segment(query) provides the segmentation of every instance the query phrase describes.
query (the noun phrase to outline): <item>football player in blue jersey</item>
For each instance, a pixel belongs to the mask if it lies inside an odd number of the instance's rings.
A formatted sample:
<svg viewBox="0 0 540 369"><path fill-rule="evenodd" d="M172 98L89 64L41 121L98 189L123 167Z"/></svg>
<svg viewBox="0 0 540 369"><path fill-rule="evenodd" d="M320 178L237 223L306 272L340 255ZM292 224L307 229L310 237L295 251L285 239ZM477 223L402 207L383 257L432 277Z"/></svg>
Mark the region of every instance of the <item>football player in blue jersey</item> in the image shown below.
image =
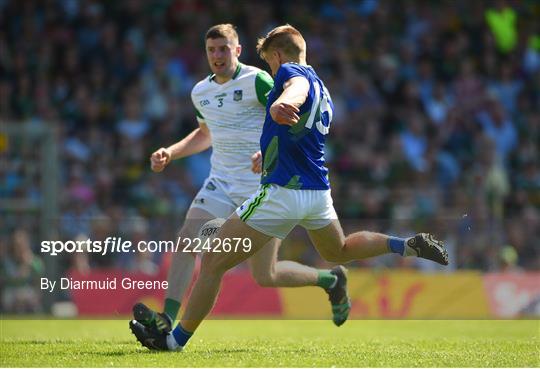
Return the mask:
<svg viewBox="0 0 540 369"><path fill-rule="evenodd" d="M259 141L266 112L267 99L274 82L268 73L255 67L240 63L241 46L235 27L231 24L219 24L211 27L206 33L205 40L207 60L212 74L198 82L192 90L191 97L197 116L199 127L184 138L167 148L163 147L151 154L151 169L156 172L162 172L173 160L183 158L212 147L211 169L208 177L188 209L185 222L177 236L182 239L193 240L193 245L197 244L197 233L205 223L214 218L216 227L256 191L260 182L260 171L252 170L252 154L260 149ZM338 326L344 324L349 314L350 304L347 295L345 269L339 265L329 270L312 268L292 261L277 259L279 244L276 238L248 261L254 280L264 287L286 287L319 286L327 292L331 305L333 322ZM173 254L168 276L169 287L166 293L163 312L157 312L139 301L133 308L133 317L147 329L163 333L170 332L179 311L182 299L192 279L197 252L189 253L180 250ZM256 165L261 158L260 150L254 159ZM202 246L208 249L212 246L205 242Z"/></svg>
<svg viewBox="0 0 540 369"><path fill-rule="evenodd" d="M258 41L257 49L261 57L268 63L274 77L274 86L268 97L266 116L260 141L262 158L262 179L258 191L241 205L222 226L217 238L223 241L238 238L249 239L252 246L249 252L209 253L203 257L200 275L194 287L181 321L173 331L166 335L158 335L132 322L132 330L142 344L151 349L166 350L181 350L199 325L213 307L224 273L259 250L272 238L282 239L297 225L304 227L316 248L323 258L329 261L342 263L389 253L425 258L444 265L448 265L448 254L442 243L429 234L421 233L406 239L362 230L345 237L333 206L327 170L324 165L324 145L333 115L333 104L329 92L312 67L306 64L306 44L300 32L288 24L275 28Z"/></svg>

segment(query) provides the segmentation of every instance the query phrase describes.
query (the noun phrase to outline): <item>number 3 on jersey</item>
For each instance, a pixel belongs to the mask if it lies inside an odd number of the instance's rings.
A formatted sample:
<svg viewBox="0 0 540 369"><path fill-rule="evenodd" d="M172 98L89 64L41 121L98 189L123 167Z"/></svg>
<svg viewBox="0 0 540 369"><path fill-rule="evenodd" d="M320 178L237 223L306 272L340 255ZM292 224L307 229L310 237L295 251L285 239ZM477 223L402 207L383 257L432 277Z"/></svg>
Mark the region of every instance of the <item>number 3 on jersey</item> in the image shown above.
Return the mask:
<svg viewBox="0 0 540 369"><path fill-rule="evenodd" d="M218 98L218 103L219 101L218 106L218 107L222 107L223 105L223 98Z"/></svg>
<svg viewBox="0 0 540 369"><path fill-rule="evenodd" d="M308 119L304 128L311 129L314 123L317 129L320 133L324 135L328 134L329 130L330 123L332 119L333 115L333 111L331 103L331 99L328 90L323 86L322 95L319 88L315 88L315 94L311 111Z"/></svg>

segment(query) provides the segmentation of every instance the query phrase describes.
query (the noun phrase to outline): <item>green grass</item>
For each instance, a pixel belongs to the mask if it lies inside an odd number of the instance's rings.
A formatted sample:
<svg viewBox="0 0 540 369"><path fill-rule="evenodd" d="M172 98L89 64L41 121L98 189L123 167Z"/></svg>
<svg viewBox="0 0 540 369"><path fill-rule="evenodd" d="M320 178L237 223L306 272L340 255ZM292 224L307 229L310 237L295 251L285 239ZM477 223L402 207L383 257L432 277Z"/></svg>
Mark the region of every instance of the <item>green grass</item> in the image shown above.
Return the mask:
<svg viewBox="0 0 540 369"><path fill-rule="evenodd" d="M340 328L335 328L329 321L213 320L204 323L183 352L175 353L151 352L139 345L129 331L128 321L108 320L0 320L0 367L215 367L333 367L536 367L540 366L540 320L506 321L350 321Z"/></svg>

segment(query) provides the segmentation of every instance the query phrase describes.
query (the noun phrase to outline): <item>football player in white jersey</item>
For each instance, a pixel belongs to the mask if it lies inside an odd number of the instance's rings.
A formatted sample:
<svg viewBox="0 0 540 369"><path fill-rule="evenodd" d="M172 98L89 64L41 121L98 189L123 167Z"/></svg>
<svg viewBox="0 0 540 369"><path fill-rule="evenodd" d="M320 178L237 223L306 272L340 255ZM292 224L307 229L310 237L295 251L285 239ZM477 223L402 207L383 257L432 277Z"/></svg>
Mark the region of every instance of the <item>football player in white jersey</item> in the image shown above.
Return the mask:
<svg viewBox="0 0 540 369"><path fill-rule="evenodd" d="M161 172L173 160L184 158L213 147L210 174L193 201L187 213L185 222L179 233L179 237L194 239L203 224L214 218L228 218L231 213L257 190L260 180L260 158L259 143L266 112L265 108L268 94L273 86L273 81L269 74L255 67L241 64L238 59L242 50L235 27L230 24L220 24L210 28L206 34L206 54L212 74L196 84L191 93L191 98L196 110L199 127L178 142L166 148L162 147L151 155L151 169L155 172ZM345 269L339 266L329 270L319 270L294 262L277 260L279 241L274 239L249 260L252 275L259 285L269 287L321 286L329 295L335 324L339 326L345 322L350 310L350 301L347 295ZM169 286L162 313L156 313L140 302L133 307L134 318L148 328L160 333L169 332L176 317L184 294L191 281L195 263L195 254L178 251L173 255L168 277Z"/></svg>

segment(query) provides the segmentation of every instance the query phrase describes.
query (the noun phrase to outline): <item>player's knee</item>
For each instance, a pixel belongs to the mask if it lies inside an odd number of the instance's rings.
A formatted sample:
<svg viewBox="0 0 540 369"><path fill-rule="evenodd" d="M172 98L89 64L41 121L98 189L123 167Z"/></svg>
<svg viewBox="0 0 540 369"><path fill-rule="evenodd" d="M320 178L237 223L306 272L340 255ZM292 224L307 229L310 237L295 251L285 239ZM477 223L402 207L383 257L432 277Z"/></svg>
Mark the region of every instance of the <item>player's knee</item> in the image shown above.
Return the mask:
<svg viewBox="0 0 540 369"><path fill-rule="evenodd" d="M276 282L275 274L270 271L266 272L262 272L258 271L256 272L252 272L252 275L257 284L262 287L271 287L275 286L275 280Z"/></svg>
<svg viewBox="0 0 540 369"><path fill-rule="evenodd" d="M192 224L187 222L182 227L178 233L178 237L182 239L188 239L186 238L192 239L196 237L199 231L198 224Z"/></svg>
<svg viewBox="0 0 540 369"><path fill-rule="evenodd" d="M220 254L211 253L207 253L203 255L201 262L201 274L207 273L218 274L223 274L230 268L228 264Z"/></svg>
<svg viewBox="0 0 540 369"><path fill-rule="evenodd" d="M182 246L182 250L178 250L178 251L174 257L174 260L180 260L184 258L191 258L195 259L199 253L191 252L184 252L183 249L185 247L189 250L192 248L189 246L194 244L194 239L197 238L198 234L201 224L196 223L192 220L190 221L188 220L182 227L179 231L177 236Z"/></svg>
<svg viewBox="0 0 540 369"><path fill-rule="evenodd" d="M369 231L361 231L351 236L357 238L358 238L362 240L362 242L372 242L377 238L377 234Z"/></svg>

